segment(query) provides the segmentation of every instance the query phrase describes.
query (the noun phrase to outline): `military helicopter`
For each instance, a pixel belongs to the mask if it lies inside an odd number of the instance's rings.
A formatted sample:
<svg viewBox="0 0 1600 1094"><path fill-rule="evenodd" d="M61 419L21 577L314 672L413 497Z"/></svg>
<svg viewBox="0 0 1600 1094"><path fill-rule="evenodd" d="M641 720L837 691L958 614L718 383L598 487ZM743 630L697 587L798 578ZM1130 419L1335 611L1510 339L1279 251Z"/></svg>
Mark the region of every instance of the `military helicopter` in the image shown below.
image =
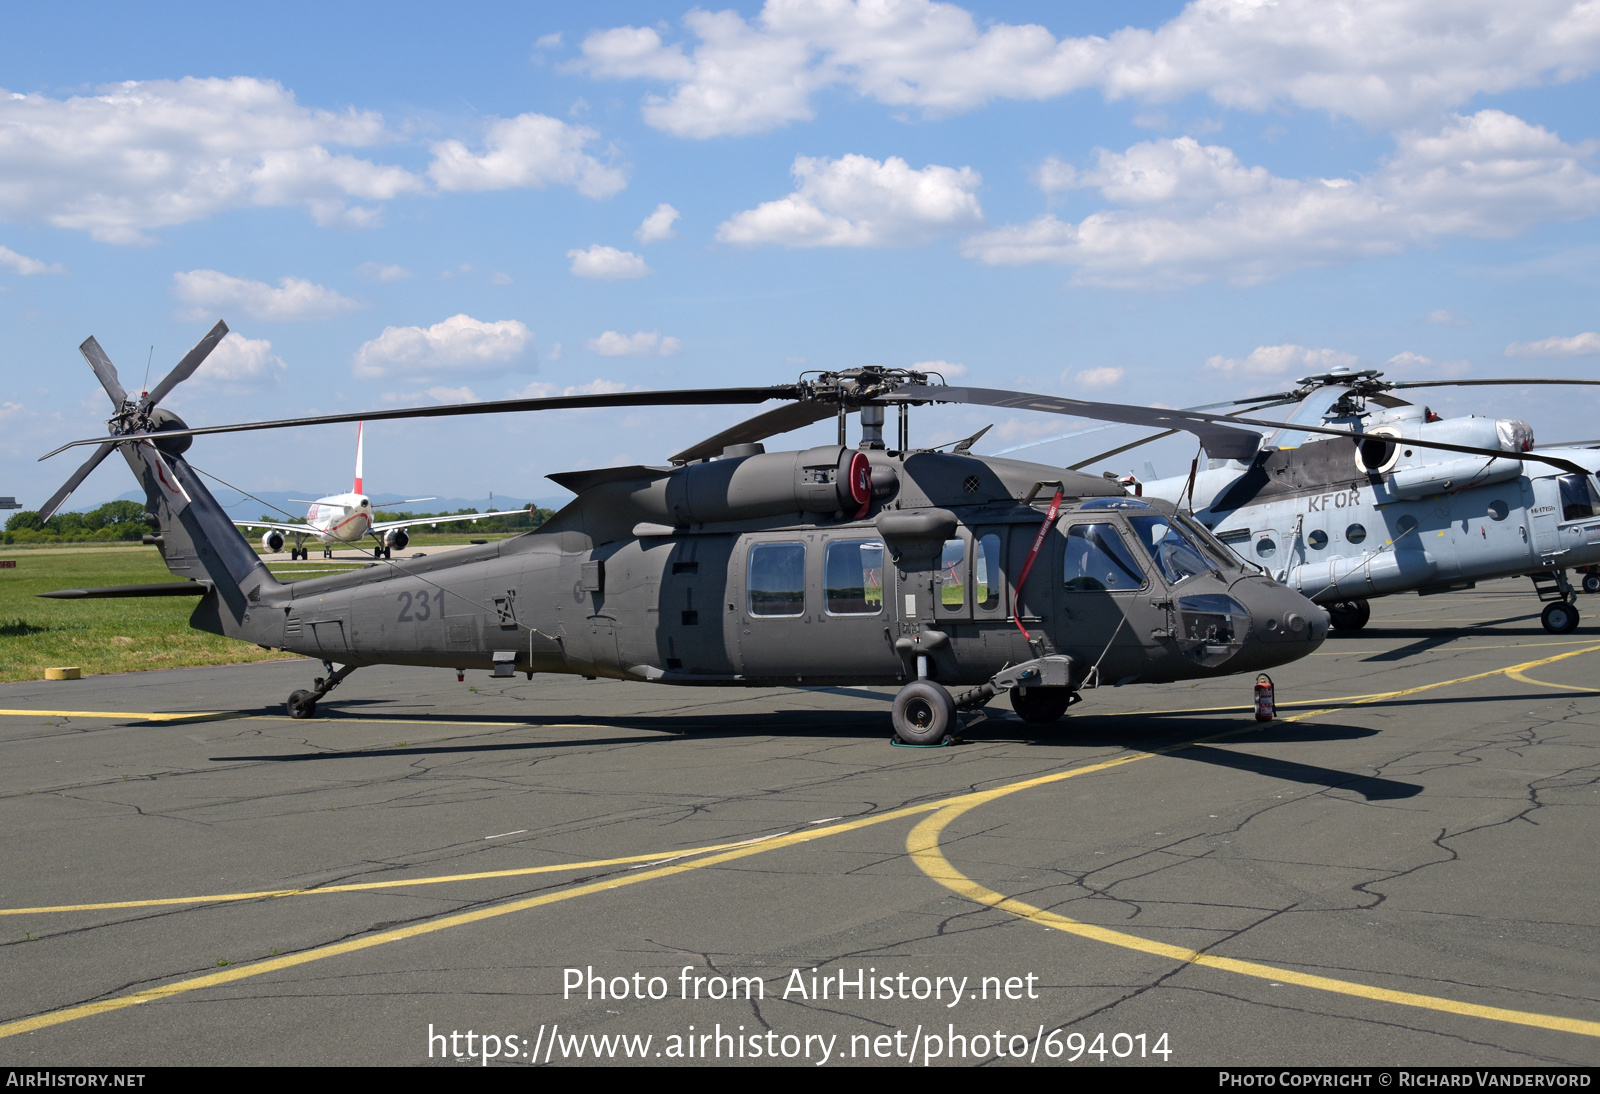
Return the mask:
<svg viewBox="0 0 1600 1094"><path fill-rule="evenodd" d="M1114 479L970 453L974 435L945 452L910 447L909 407L961 403L1021 408L1187 430L1217 459L1252 459L1262 434L1215 416L936 383L937 375L872 367L822 373L790 385L535 398L192 428L156 403L193 371L226 329L221 322L151 394L128 399L105 355L84 351L115 405L108 439L69 442L98 448L48 504L49 515L112 450L120 450L147 493L146 521L176 583L43 593L56 597L190 595L199 597L191 627L323 659L329 675L287 699L290 716L310 717L323 697L361 666L387 663L488 670L496 677L551 672L685 685L901 685L891 710L895 736L907 744L937 744L1002 691L1025 722L1051 724L1091 687L1256 672L1306 656L1327 636L1327 613L1231 551L1170 502L1133 497ZM195 436L337 422L590 407L753 404L770 400L786 404L731 427L655 466L608 467L549 476L578 496L535 532L433 558L376 560L364 570L280 584L221 510L186 455ZM796 452L765 452L765 438L836 416L839 442ZM898 446L889 448L883 428L891 405L899 415ZM845 444L850 414L860 420L859 444Z"/></svg>
<svg viewBox="0 0 1600 1094"><path fill-rule="evenodd" d="M1470 588L1479 580L1527 575L1544 606L1541 624L1552 633L1571 633L1581 618L1567 570L1581 570L1584 590L1600 592L1600 492L1592 469L1600 466L1600 453L1583 442L1538 451L1558 458L1543 463L1508 456L1533 452L1533 429L1523 420L1472 416L1448 419L1393 394L1399 390L1449 386L1600 385L1598 380L1564 379L1382 380L1382 371L1341 369L1298 379L1296 389L1250 399L1251 410L1297 402L1299 406L1269 442L1249 460L1215 460L1184 475L1139 483L1140 494L1177 503L1244 557L1260 561L1279 580L1328 608L1334 628L1359 631L1369 620L1372 597L1412 591L1425 595ZM1421 447L1429 439L1483 449L1477 456ZM1074 464L1079 469L1157 438L1152 437ZM1293 446L1305 434L1337 434L1341 440L1317 439Z"/></svg>

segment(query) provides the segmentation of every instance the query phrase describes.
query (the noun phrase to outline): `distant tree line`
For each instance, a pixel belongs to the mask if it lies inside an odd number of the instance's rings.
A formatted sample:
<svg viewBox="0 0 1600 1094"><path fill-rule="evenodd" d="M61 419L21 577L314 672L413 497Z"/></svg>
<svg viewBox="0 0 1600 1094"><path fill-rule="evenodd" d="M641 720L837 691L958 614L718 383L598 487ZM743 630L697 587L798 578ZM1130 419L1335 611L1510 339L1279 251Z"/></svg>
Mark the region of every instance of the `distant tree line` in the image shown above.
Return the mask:
<svg viewBox="0 0 1600 1094"><path fill-rule="evenodd" d="M15 513L6 521L3 542L9 544L91 541L138 541L151 530L144 520L145 506L133 501L121 500L109 502L87 513L61 512L47 522L41 521L38 511L26 510Z"/></svg>

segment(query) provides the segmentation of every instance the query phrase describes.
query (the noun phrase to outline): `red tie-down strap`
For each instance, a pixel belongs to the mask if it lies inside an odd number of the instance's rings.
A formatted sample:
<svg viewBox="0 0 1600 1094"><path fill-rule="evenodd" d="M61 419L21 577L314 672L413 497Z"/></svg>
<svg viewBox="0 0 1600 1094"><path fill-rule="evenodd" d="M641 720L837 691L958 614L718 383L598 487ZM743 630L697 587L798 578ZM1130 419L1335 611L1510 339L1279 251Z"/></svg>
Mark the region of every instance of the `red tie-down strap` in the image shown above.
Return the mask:
<svg viewBox="0 0 1600 1094"><path fill-rule="evenodd" d="M1020 593L1039 553L1046 536L1057 520L1063 498L1062 490L1057 488L1044 521L1033 543L1013 592L1013 602L1014 620L1027 641L1031 642L1031 636L1022 622Z"/></svg>

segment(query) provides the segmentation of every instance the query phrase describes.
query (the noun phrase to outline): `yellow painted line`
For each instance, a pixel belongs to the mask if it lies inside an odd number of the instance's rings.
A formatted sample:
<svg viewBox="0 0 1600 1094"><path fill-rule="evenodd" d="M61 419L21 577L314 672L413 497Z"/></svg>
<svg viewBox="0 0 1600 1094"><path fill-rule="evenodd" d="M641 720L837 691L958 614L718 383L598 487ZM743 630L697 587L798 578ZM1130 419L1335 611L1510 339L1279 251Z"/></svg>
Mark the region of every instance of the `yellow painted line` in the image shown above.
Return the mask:
<svg viewBox="0 0 1600 1094"><path fill-rule="evenodd" d="M790 833L694 859L535 896L250 964L158 987L0 1024L0 1039L192 991L220 985L374 947L661 878L672 877L708 867L921 814L949 812L951 818L998 797L1174 752L1191 746L1251 732L1255 724L1149 751L1132 753L1106 761L1015 782L993 789L898 809L883 814ZM1600 1024L1508 1011L1438 1000L1475 1016L1514 1015L1539 1019L1547 1027L1600 1036ZM1529 668L1600 649L1600 644L1569 653L1403 691L1358 698L1367 702ZM1347 982L1270 969L1273 979L1319 987ZM926 829L926 822L915 827L906 845L921 866L911 840ZM1229 960L1195 953L1195 964L1202 958L1217 968ZM1105 930L1061 918L1086 933ZM1385 997L1426 1000L1433 998L1392 992ZM1247 968L1269 970L1246 962L1231 962L1237 972ZM1297 721L1333 708L1323 708L1289 719ZM1163 945L1126 935L1146 948ZM1028 907L996 893L992 896L1021 908ZM1360 985L1348 985L1373 994L1384 990ZM962 877L946 862L947 874ZM992 892L967 881L974 891ZM926 847L927 838L918 838L918 847ZM1173 947L1182 954L1194 953Z"/></svg>
<svg viewBox="0 0 1600 1094"><path fill-rule="evenodd" d="M1021 784L969 795L967 800L950 805L919 823L907 837L906 845L912 859L927 876L950 890L970 900L1065 933L1186 964L1382 1002L1600 1038L1600 1022L1481 1005L1415 993L1399 991L1200 952L1085 923L1044 910L986 888L963 875L946 859L939 846L939 836L950 823L977 806L1026 788ZM1083 768L1069 774L1085 774L1097 768Z"/></svg>
<svg viewBox="0 0 1600 1094"><path fill-rule="evenodd" d="M1600 694L1596 689L1532 679L1520 671L1510 670L1507 675L1512 678L1524 683L1546 687L1570 690L1593 694Z"/></svg>
<svg viewBox="0 0 1600 1094"><path fill-rule="evenodd" d="M23 716L122 719L164 722L183 719L230 716L229 712L146 713L137 712L78 711L21 709L0 709L0 716Z"/></svg>
<svg viewBox="0 0 1600 1094"><path fill-rule="evenodd" d="M0 909L0 916L10 916L204 904L367 891L572 871L620 866L643 862L664 862L755 843L775 837L759 837L754 840L745 840L685 849L597 860L501 870L307 888L253 891L195 896L51 906L8 908Z"/></svg>

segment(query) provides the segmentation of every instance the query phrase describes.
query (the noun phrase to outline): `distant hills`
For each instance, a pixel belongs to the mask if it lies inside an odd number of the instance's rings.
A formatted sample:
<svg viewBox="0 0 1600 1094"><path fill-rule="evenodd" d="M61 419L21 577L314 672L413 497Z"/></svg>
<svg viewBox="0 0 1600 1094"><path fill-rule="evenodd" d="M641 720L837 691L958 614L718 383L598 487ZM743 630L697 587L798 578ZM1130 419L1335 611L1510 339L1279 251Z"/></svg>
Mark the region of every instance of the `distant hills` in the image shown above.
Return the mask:
<svg viewBox="0 0 1600 1094"><path fill-rule="evenodd" d="M258 519L264 515L283 520L283 513L274 513L273 505L297 519L304 517L306 506L288 500L292 498L312 500L324 495L324 491L256 491L254 501L236 490L209 484L216 499L233 517L243 520ZM452 512L464 508L474 508L480 511L503 510L526 507L530 503L540 508L558 510L573 499L571 494L534 498L495 494L492 499L478 498L440 497L403 507L403 511L426 513ZM396 511L392 506L408 497L419 497L425 495L384 492L369 495L375 508ZM141 491L129 491L112 500L145 501ZM86 512L98 507L99 502L76 510Z"/></svg>

